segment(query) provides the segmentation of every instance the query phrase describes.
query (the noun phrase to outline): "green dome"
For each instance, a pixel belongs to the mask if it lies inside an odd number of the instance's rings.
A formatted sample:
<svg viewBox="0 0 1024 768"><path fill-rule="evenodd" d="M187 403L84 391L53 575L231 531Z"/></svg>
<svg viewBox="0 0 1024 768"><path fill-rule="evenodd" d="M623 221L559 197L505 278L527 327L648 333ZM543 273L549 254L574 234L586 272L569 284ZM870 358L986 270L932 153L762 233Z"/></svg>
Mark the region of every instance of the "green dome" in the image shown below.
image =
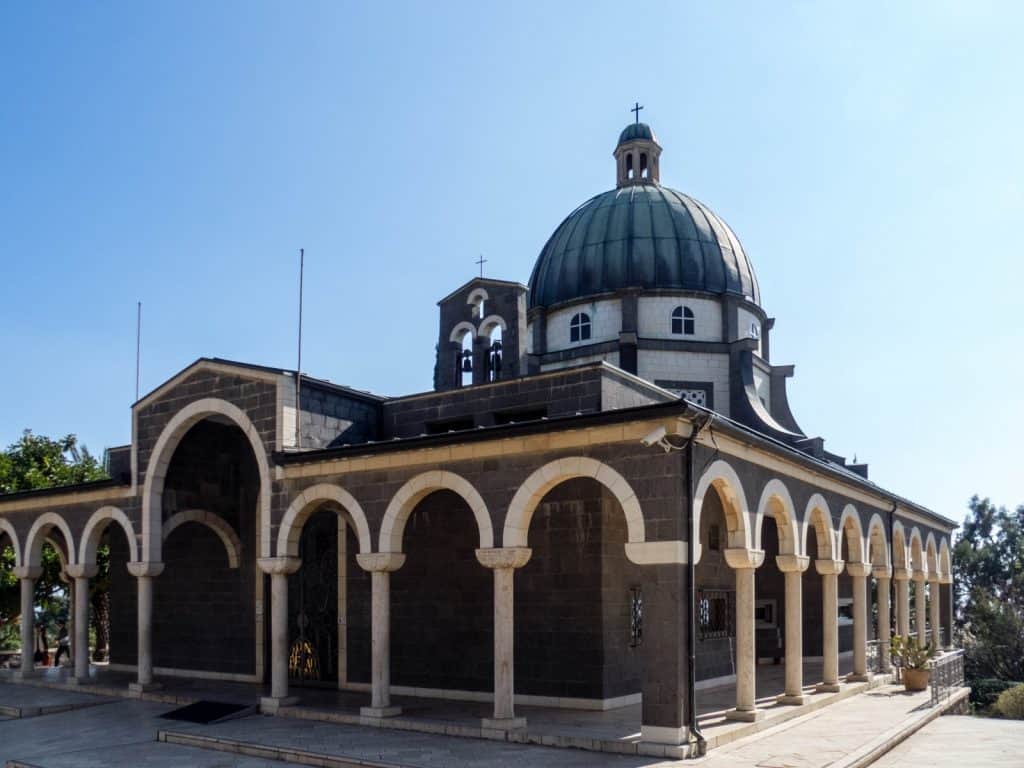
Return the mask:
<svg viewBox="0 0 1024 768"><path fill-rule="evenodd" d="M740 243L727 224L703 204L682 193L657 184L642 184L619 188L595 196L574 210L557 228L544 247L536 263L529 282L529 307L545 306L634 287L645 289L692 290L717 294L730 293L748 297L759 305L759 290L753 268Z"/></svg>
<svg viewBox="0 0 1024 768"><path fill-rule="evenodd" d="M628 125L620 134L618 142L619 145L631 140L643 139L658 142L650 126L645 123L636 122Z"/></svg>

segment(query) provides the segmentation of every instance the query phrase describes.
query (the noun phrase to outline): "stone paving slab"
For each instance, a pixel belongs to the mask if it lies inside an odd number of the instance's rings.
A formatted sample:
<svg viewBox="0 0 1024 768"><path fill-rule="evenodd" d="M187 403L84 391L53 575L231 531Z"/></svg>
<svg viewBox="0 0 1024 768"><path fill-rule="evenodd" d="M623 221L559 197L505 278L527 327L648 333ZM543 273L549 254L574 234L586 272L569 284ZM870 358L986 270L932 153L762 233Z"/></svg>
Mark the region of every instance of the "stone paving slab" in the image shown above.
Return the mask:
<svg viewBox="0 0 1024 768"><path fill-rule="evenodd" d="M872 768L1024 768L1024 721L1017 721L965 716L947 716L935 720L875 762Z"/></svg>
<svg viewBox="0 0 1024 768"><path fill-rule="evenodd" d="M10 718L24 718L63 712L68 710L105 704L117 700L80 691L52 689L25 685L20 685L0 682L0 715Z"/></svg>

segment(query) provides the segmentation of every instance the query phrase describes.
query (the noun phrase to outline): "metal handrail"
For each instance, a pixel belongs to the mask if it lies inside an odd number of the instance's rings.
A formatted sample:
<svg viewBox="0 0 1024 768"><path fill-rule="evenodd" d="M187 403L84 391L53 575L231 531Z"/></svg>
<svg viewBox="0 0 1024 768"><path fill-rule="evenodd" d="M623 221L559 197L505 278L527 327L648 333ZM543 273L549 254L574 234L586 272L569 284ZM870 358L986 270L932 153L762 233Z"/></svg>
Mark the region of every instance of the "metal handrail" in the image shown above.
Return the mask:
<svg viewBox="0 0 1024 768"><path fill-rule="evenodd" d="M931 692L931 705L936 706L942 701L948 701L954 689L962 687L964 683L964 651L962 649L945 653L933 659L929 663L930 672L929 681Z"/></svg>

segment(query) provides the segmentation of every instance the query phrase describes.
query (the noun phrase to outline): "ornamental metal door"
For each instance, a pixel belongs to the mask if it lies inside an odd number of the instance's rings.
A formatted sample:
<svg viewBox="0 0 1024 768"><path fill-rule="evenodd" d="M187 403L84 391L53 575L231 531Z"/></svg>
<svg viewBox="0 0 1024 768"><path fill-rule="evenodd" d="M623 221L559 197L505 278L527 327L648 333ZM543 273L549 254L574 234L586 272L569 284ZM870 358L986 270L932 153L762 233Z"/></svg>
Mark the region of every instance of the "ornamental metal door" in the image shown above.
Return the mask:
<svg viewBox="0 0 1024 768"><path fill-rule="evenodd" d="M299 553L303 565L289 580L289 629L291 641L289 657L289 678L296 682L338 682L338 514L332 511L325 511L312 515L305 525L300 538Z"/></svg>

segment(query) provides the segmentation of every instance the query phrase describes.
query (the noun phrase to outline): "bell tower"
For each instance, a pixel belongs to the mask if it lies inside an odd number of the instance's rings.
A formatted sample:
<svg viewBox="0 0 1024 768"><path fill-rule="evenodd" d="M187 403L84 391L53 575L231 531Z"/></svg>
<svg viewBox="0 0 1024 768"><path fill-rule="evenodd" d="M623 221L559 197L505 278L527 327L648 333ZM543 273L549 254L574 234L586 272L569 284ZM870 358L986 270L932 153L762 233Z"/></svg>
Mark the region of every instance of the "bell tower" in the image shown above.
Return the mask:
<svg viewBox="0 0 1024 768"><path fill-rule="evenodd" d="M660 184L660 156L662 149L649 125L639 121L639 111L644 108L637 102L632 110L636 114L635 122L627 126L621 133L614 154L617 169L616 188L622 188L628 186L647 184Z"/></svg>

